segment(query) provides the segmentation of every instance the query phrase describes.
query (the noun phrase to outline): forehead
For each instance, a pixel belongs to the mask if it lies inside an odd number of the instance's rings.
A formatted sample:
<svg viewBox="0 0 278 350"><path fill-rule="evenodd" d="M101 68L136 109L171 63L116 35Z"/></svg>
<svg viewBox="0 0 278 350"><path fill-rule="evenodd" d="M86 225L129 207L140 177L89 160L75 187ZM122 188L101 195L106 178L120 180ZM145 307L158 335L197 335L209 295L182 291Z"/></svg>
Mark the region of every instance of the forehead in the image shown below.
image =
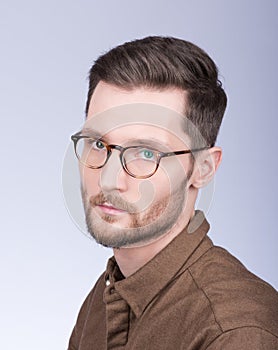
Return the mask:
<svg viewBox="0 0 278 350"><path fill-rule="evenodd" d="M131 89L126 89L100 81L97 85L92 95L89 106L88 115L89 119L93 115L103 112L114 107L126 104L139 103L154 104L168 108L175 111L180 114L183 114L185 109L186 92L180 89L174 88L157 89L146 87L138 87Z"/></svg>
<svg viewBox="0 0 278 350"><path fill-rule="evenodd" d="M88 114L84 127L87 131L91 129L101 135L116 135L122 138L138 138L155 136L163 141L171 136L174 136L184 140L186 136L184 129L185 118L184 113L186 106L186 92L179 89L172 88L160 90L156 90L144 87L127 90L103 82L99 82L92 96L89 107Z"/></svg>

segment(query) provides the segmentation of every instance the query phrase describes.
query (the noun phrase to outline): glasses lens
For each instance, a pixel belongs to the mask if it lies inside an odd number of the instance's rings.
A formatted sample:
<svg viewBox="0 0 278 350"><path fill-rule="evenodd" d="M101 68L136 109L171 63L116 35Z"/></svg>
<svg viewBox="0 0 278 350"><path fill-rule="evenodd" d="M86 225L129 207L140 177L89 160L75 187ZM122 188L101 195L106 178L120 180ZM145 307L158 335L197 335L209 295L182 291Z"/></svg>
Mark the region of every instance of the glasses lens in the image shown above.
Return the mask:
<svg viewBox="0 0 278 350"><path fill-rule="evenodd" d="M123 159L126 167L129 172L135 176L142 177L148 176L154 173L156 169L157 165L158 153L155 151L147 148L141 147L133 147L126 149L123 155Z"/></svg>
<svg viewBox="0 0 278 350"><path fill-rule="evenodd" d="M89 138L81 138L77 141L76 148L76 153L79 160L84 164L88 166L94 167L96 168L101 166L105 163L107 156L107 150L105 145L102 141Z"/></svg>

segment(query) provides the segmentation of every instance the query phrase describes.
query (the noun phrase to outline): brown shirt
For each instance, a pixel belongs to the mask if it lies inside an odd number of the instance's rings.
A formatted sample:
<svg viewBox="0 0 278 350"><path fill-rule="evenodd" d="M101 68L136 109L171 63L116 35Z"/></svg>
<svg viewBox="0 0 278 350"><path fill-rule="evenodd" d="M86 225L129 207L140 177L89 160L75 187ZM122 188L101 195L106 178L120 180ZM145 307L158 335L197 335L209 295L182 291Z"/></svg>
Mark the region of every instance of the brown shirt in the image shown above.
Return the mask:
<svg viewBox="0 0 278 350"><path fill-rule="evenodd" d="M102 350L106 349L149 350L204 350L238 350L242 349L255 350L278 350L278 293L268 284L251 273L235 258L225 250L214 246L206 235L210 225L199 210L187 228L176 237L173 241L137 272L127 278L122 275L114 258L109 260L106 272L101 276L83 304L69 342L69 350Z"/></svg>

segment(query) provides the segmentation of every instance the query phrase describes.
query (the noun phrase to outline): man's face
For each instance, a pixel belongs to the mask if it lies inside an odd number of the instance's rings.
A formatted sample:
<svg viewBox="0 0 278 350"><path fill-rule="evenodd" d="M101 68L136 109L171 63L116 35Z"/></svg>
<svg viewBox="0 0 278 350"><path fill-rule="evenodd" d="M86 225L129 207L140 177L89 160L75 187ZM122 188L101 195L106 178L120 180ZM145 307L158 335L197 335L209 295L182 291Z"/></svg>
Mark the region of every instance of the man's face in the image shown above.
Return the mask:
<svg viewBox="0 0 278 350"><path fill-rule="evenodd" d="M82 198L86 215L86 220L89 233L101 244L114 248L125 247L144 246L160 238L175 226L186 206L188 190L190 183L187 178L192 168L192 160L190 154L162 158L159 167L154 175L146 179L135 178L126 173L121 164L118 150L112 148L112 153L107 162L102 168L92 169L80 164ZM83 128L82 133L95 138L109 145L119 145L123 147L142 145L146 151L143 156L151 157L149 150L154 149L163 152L168 152L189 149L188 139L182 129L182 115L185 107L185 93L176 89L169 89L160 91L143 88L139 88L127 91L100 81L91 97L87 120Z"/></svg>

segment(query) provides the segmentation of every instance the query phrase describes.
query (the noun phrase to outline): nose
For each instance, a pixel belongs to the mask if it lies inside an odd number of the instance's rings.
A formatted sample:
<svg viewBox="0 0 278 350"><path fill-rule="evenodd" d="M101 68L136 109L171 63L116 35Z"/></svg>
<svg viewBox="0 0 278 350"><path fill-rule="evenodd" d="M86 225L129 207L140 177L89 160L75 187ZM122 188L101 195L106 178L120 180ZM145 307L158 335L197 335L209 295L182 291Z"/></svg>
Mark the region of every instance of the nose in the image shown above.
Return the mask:
<svg viewBox="0 0 278 350"><path fill-rule="evenodd" d="M127 176L128 176L122 167L120 159L118 150L113 149L111 154L105 165L100 169L99 186L102 190L108 192L116 190L121 191L125 191L127 188Z"/></svg>

